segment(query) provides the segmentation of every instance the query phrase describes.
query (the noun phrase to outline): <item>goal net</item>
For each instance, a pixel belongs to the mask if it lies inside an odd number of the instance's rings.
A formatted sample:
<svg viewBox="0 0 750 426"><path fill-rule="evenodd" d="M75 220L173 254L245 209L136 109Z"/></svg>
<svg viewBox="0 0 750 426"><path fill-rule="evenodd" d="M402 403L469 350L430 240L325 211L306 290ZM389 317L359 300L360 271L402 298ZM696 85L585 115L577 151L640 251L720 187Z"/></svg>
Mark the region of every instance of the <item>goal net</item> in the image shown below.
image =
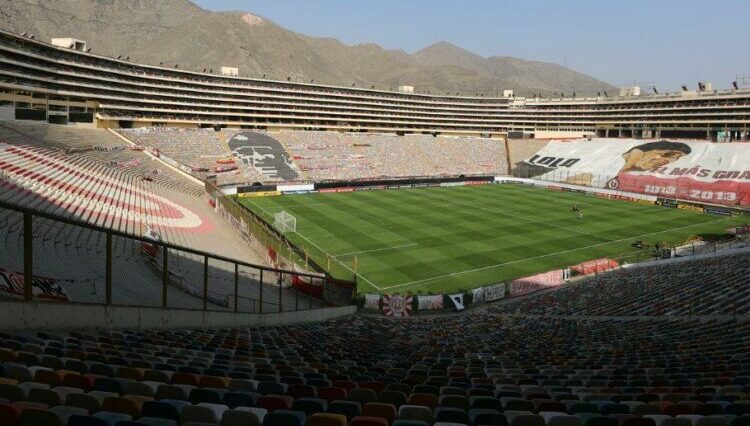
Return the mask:
<svg viewBox="0 0 750 426"><path fill-rule="evenodd" d="M274 214L274 221L273 226L278 230L283 233L290 232L296 232L296 218L290 214L285 211L282 211Z"/></svg>

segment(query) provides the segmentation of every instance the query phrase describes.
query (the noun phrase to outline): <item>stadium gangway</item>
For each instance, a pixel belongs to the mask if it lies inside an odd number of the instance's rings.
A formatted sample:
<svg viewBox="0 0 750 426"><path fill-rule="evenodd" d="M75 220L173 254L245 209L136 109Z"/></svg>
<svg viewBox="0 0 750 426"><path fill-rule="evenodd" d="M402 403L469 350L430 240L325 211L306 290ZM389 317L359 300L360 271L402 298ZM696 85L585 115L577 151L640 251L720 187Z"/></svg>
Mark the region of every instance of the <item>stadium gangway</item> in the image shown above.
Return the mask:
<svg viewBox="0 0 750 426"><path fill-rule="evenodd" d="M34 276L34 249L33 226L34 218L45 219L61 224L103 233L105 234L105 271L104 275L105 295L104 305L112 306L125 305L113 303L112 291L113 257L113 237L119 237L142 243L149 244L160 248L161 262L161 308L172 308L168 304L168 290L170 286L170 271L167 267L170 257L170 252L180 252L202 257L203 267L202 311L217 311L241 313L247 312L239 310L239 295L240 267L257 270L258 299L248 298L252 302L253 310L248 313L268 313L274 311L264 310L264 304L274 306L278 305L278 312L290 312L314 309L312 296L304 295L308 300L307 306L300 306L300 291L295 287L286 290L281 284L285 276L291 280L295 276L314 285L319 284L324 287L330 278L328 274L314 274L253 264L219 255L141 236L93 224L76 219L62 217L49 213L16 205L0 200L0 210L10 210L22 215L23 301L29 302L34 300L33 288ZM231 309L209 309L209 264L212 260L231 264L234 268L234 303ZM284 303L284 291L294 291L293 308ZM269 291L276 291L268 281L268 274L275 274L278 278L274 280L278 289L272 300ZM153 307L153 305L127 303L132 307ZM74 301L70 303L101 305L103 303ZM326 306L325 302L319 301L316 307ZM257 302L259 306L258 311L254 310ZM272 287L264 291L265 286Z"/></svg>

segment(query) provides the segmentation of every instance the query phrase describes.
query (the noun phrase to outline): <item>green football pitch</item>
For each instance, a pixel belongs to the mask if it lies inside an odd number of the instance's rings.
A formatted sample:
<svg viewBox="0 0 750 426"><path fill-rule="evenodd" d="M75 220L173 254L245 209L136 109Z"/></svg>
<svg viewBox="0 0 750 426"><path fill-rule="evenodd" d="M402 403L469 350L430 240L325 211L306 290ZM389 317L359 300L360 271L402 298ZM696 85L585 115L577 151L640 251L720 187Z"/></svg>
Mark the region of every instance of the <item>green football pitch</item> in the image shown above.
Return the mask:
<svg viewBox="0 0 750 426"><path fill-rule="evenodd" d="M650 246L656 243L682 243L692 236L725 233L726 229L744 221L739 217L717 216L664 207L598 198L578 193L560 192L520 185L495 185L427 188L291 195L239 199L244 205L273 224L273 214L283 210L296 217L296 232L286 232L287 238L314 260L336 277L351 279L356 271L359 292L428 294L452 292L504 281L604 257L632 260L649 258L652 249L630 247L634 240L641 240ZM575 204L582 210L582 217L571 211Z"/></svg>

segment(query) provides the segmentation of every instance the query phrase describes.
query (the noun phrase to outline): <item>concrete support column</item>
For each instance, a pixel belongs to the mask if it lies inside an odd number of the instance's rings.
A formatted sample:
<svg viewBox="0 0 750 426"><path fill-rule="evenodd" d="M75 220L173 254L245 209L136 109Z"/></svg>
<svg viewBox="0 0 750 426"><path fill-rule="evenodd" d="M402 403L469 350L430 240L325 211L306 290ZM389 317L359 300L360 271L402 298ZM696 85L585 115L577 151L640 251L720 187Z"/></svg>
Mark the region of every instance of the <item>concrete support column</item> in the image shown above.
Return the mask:
<svg viewBox="0 0 750 426"><path fill-rule="evenodd" d="M658 128L655 132L655 136L653 136L657 139L660 139L661 137L661 130L659 129Z"/></svg>

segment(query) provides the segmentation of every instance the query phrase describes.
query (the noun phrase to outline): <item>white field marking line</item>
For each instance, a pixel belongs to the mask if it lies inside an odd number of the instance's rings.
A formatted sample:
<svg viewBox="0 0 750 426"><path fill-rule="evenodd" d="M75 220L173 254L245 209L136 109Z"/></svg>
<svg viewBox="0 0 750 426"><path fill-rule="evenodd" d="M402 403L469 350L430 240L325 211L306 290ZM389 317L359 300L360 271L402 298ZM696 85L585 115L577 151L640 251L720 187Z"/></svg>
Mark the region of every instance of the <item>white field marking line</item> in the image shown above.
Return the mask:
<svg viewBox="0 0 750 426"><path fill-rule="evenodd" d="M599 207L613 209L621 211L620 206L614 205L611 203L596 203L578 202L578 204L581 204ZM654 205L643 204L635 202L627 202L628 205L634 209L639 210L651 209ZM560 194L568 195L568 194L572 197L580 196L597 198L593 195L585 195L574 193L564 192ZM533 187L523 188L529 190L550 191L544 188L535 186ZM602 200L613 201L617 201L619 200L607 199L603 199ZM597 189L596 187L590 187L593 189ZM658 211L660 209L653 209Z"/></svg>
<svg viewBox="0 0 750 426"><path fill-rule="evenodd" d="M383 232L370 232L367 234L371 236L390 235L400 236L403 241L403 237L402 235L384 228L381 224L377 224L361 218L342 210L337 211L341 212L364 222L365 222L365 227L372 227ZM340 238L342 237L331 232L327 232L319 237L314 238L318 240L334 238ZM271 212L285 211L283 208L272 208L264 210L267 214L271 214ZM307 221L312 223L313 222L302 215L300 216L295 216L302 220ZM292 209L285 210L291 213ZM261 207L254 203L253 204L260 208ZM365 229L363 227L359 229ZM337 255L342 257L343 255Z"/></svg>
<svg viewBox="0 0 750 426"><path fill-rule="evenodd" d="M330 257L335 261L348 270L357 276L361 278L370 285L379 291L382 291L382 289L360 274L356 272L347 265L332 255L327 251L314 242L310 240L300 233L295 231L297 235L322 252ZM249 199L247 201L255 206L265 213L270 215L270 213L262 207L253 201Z"/></svg>
<svg viewBox="0 0 750 426"><path fill-rule="evenodd" d="M342 213L354 218L365 223L367 227L368 226L384 231L374 235L390 234L403 238L403 236L384 227L382 221L378 221L378 223L376 223L355 215L344 209L339 209L334 207L338 213ZM285 206L291 211L296 207L304 207L316 205L331 206L331 204L325 203L309 203L311 204L291 205ZM278 208L280 210L284 210L284 205L277 204L278 207L271 208L272 211L274 211ZM329 235L334 236L334 233ZM270 212L267 209L266 212ZM370 235L373 235L371 232Z"/></svg>
<svg viewBox="0 0 750 426"><path fill-rule="evenodd" d="M503 211L496 210L482 206L456 200L427 195L423 193L422 195L431 198L436 199L450 203L454 203L475 209L483 210L492 213L499 214L524 221L528 223L535 223L572 232L591 237L595 237L607 241L612 241L611 239L595 234L577 230L568 227L551 224L541 220L534 220L526 218L522 216L510 214Z"/></svg>
<svg viewBox="0 0 750 426"><path fill-rule="evenodd" d="M586 249L610 244L647 236L670 232L676 230L689 228L697 226L705 225L723 220L725 218L721 218L711 221L678 227L666 230L643 234L596 244L537 256L487 266L468 270L459 271L452 273L446 274L385 287L379 290L386 290L443 279L449 277L461 275L468 273L492 269L503 266L513 264L559 255Z"/></svg>
<svg viewBox="0 0 750 426"><path fill-rule="evenodd" d="M285 209L304 208L308 207L325 206L330 204L324 203L310 203L308 204L291 204L287 205L283 204L276 204L276 208L281 209Z"/></svg>
<svg viewBox="0 0 750 426"><path fill-rule="evenodd" d="M358 254L372 253L377 252L391 250L415 246L415 245L419 245L415 242L412 243L394 246L385 247L376 249L360 251L356 251L334 255L332 257L341 257Z"/></svg>

